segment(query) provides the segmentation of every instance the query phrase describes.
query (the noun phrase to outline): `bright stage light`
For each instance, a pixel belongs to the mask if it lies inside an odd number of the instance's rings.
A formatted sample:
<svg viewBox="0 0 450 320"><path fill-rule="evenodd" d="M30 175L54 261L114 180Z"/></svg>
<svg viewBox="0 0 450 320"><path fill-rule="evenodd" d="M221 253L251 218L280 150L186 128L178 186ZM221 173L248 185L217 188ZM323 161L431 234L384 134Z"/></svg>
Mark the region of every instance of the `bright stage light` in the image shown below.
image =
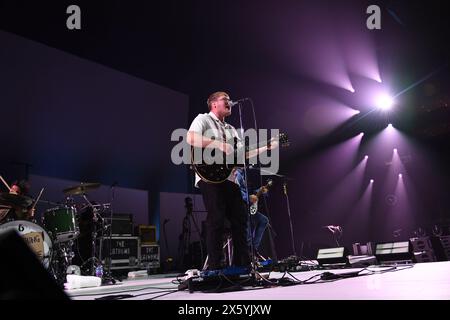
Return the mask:
<svg viewBox="0 0 450 320"><path fill-rule="evenodd" d="M393 128L393 126L390 122L387 126L387 128Z"/></svg>
<svg viewBox="0 0 450 320"><path fill-rule="evenodd" d="M370 179L370 183L374 183L374 180L372 179Z"/></svg>
<svg viewBox="0 0 450 320"><path fill-rule="evenodd" d="M377 107L378 108L385 111L389 110L392 107L393 103L393 99L389 96L385 94L378 96L375 103Z"/></svg>
<svg viewBox="0 0 450 320"><path fill-rule="evenodd" d="M394 148L393 151L395 153L397 153L397 148Z"/></svg>
<svg viewBox="0 0 450 320"><path fill-rule="evenodd" d="M402 179L402 174L401 173L398 175L400 179L401 177Z"/></svg>
<svg viewBox="0 0 450 320"><path fill-rule="evenodd" d="M364 159L368 159L368 155L365 155Z"/></svg>

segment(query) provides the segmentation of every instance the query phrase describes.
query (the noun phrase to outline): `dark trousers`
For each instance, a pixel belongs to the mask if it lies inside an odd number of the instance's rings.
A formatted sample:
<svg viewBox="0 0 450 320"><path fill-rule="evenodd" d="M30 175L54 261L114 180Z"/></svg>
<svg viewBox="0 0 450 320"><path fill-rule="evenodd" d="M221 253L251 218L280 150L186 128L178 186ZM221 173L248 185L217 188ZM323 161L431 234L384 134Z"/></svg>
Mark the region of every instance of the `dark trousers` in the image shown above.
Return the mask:
<svg viewBox="0 0 450 320"><path fill-rule="evenodd" d="M264 232L268 225L269 221L267 217L259 212L257 212L253 215L251 215L251 221L252 222L248 221L248 233L247 240L250 247L253 240L253 249L258 252L264 233Z"/></svg>
<svg viewBox="0 0 450 320"><path fill-rule="evenodd" d="M209 265L208 269L212 270L221 268L223 238L225 218L230 221L234 249L233 258L233 264L237 266L246 266L250 264L249 250L247 243L247 215L245 206L238 185L228 180L218 184L210 184L200 180L199 186L202 193L205 206L208 212L206 222L206 243Z"/></svg>

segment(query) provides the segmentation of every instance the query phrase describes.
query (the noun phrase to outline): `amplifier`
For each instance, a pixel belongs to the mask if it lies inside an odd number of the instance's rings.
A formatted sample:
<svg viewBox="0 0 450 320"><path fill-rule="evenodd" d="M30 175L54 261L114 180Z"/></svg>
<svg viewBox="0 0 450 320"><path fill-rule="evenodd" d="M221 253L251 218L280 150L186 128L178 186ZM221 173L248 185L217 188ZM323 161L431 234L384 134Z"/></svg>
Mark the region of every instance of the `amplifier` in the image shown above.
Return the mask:
<svg viewBox="0 0 450 320"><path fill-rule="evenodd" d="M160 249L159 245L141 245L140 248L140 264L142 268L151 269L155 269L160 267Z"/></svg>
<svg viewBox="0 0 450 320"><path fill-rule="evenodd" d="M443 250L444 256L447 260L450 260L450 236L443 236L439 237L441 245Z"/></svg>
<svg viewBox="0 0 450 320"><path fill-rule="evenodd" d="M414 252L433 251L433 248L430 237L423 237L417 238L419 237L415 238L411 238L410 240L412 245L413 251Z"/></svg>
<svg viewBox="0 0 450 320"><path fill-rule="evenodd" d="M135 234L140 237L141 245L155 245L157 244L156 237L156 226L152 225L138 225L135 230L136 230Z"/></svg>
<svg viewBox="0 0 450 320"><path fill-rule="evenodd" d="M435 262L437 261L434 251L420 251L412 253L414 254L415 262L418 263L431 262Z"/></svg>
<svg viewBox="0 0 450 320"><path fill-rule="evenodd" d="M138 237L111 237L111 269L124 269L134 267L139 267L140 255L140 242ZM104 264L109 264L109 258L108 260L109 252L109 238L103 238L102 257L106 257L103 261Z"/></svg>
<svg viewBox="0 0 450 320"><path fill-rule="evenodd" d="M118 214L113 214L112 218L112 235L115 236L133 236L133 216L132 214L124 213L116 213ZM111 223L111 219L110 217L106 217L104 218L108 224Z"/></svg>

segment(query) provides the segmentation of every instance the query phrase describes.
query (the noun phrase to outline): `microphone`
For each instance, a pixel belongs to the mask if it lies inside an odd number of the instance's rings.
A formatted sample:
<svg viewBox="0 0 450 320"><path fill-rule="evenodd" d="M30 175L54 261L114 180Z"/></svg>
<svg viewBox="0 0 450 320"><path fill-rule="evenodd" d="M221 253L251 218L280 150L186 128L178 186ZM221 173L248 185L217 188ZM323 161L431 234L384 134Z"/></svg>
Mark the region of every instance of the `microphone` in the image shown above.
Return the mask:
<svg viewBox="0 0 450 320"><path fill-rule="evenodd" d="M329 225L327 226L323 226L323 228L327 229L333 233L339 232L340 234L342 231L342 230L341 226Z"/></svg>
<svg viewBox="0 0 450 320"><path fill-rule="evenodd" d="M237 104L241 102L243 102L251 99L249 98L244 98L234 101L230 100L228 103L230 107L232 107Z"/></svg>

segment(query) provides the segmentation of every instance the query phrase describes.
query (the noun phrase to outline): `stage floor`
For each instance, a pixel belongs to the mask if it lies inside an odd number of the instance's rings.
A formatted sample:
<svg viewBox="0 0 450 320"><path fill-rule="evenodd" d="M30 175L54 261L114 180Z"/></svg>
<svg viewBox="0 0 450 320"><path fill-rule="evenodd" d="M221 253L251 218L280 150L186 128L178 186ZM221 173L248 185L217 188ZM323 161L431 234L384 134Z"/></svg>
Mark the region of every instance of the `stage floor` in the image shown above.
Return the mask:
<svg viewBox="0 0 450 320"><path fill-rule="evenodd" d="M374 274L309 284L301 284L289 286L264 288L246 287L240 291L217 293L204 293L198 290L191 294L188 290L178 291L178 284L171 283L177 276L164 274L148 276L137 279L128 279L113 285L106 285L99 287L68 290L64 291L74 300L116 299L125 300L146 300L150 299L159 300L407 300L411 299L428 300L450 300L450 262L435 262L433 263L423 263L407 266L401 265L394 271L389 271L385 268L370 267L370 270L385 271ZM290 274L302 282L325 271L325 270L314 270L312 271L294 272ZM335 269L326 271L337 274L361 270L361 268L353 269ZM284 273L272 272L269 278L280 278ZM292 278L289 274L284 276Z"/></svg>

